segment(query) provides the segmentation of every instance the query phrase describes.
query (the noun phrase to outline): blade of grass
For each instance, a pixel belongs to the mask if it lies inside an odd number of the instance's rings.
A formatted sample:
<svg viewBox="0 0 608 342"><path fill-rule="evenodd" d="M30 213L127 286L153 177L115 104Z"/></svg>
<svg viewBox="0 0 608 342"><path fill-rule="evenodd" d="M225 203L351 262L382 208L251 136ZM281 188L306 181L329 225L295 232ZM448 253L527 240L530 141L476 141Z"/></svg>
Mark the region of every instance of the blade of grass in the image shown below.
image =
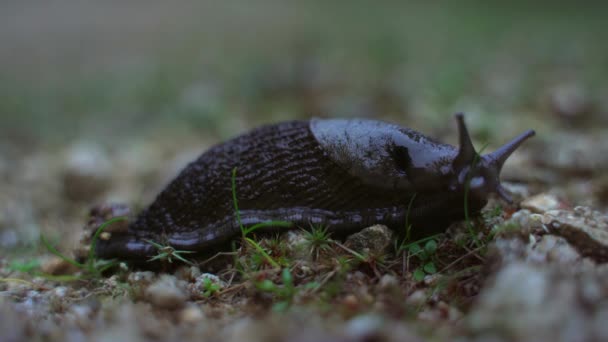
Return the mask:
<svg viewBox="0 0 608 342"><path fill-rule="evenodd" d="M233 203L238 224L242 234L243 239L262 255L267 262L275 268L280 268L279 264L264 250L265 249L252 239L247 236L249 234L259 229L269 227L291 227L292 223L284 221L269 221L256 224L248 228L245 228L242 223L240 211L238 205L236 186L237 166L232 171L231 183Z"/></svg>
<svg viewBox="0 0 608 342"><path fill-rule="evenodd" d="M196 265L192 262L188 260L177 253L172 256L179 260L191 266L195 266ZM189 254L194 253L193 251L182 251L182 253Z"/></svg>
<svg viewBox="0 0 608 342"><path fill-rule="evenodd" d="M339 242L337 241L332 240L333 243L339 247L343 249L354 256L354 257L358 259L359 261L364 262L366 261L366 257L363 255L345 246Z"/></svg>
<svg viewBox="0 0 608 342"><path fill-rule="evenodd" d="M280 265L271 257L268 254L259 244L250 238L249 237L245 237L245 241L246 241L258 251L267 261L272 267L276 268L280 268Z"/></svg>
<svg viewBox="0 0 608 342"><path fill-rule="evenodd" d="M52 281L63 282L80 281L86 279L86 277L82 275L53 275L42 273L35 273L36 276L39 277Z"/></svg>
<svg viewBox="0 0 608 342"><path fill-rule="evenodd" d="M147 239L143 239L143 241L148 243L150 244L158 250L162 249L166 246L164 246L151 240Z"/></svg>
<svg viewBox="0 0 608 342"><path fill-rule="evenodd" d="M445 233L439 233L432 235L407 244L405 244L401 246L399 251L405 250L412 246L416 244L421 244L430 240L436 239L442 236Z"/></svg>
<svg viewBox="0 0 608 342"><path fill-rule="evenodd" d="M409 222L409 219L411 211L412 206L415 199L417 195L417 193L414 193L414 194L410 200L407 208L406 215L406 235L404 241L408 241L410 237L411 230L411 226Z"/></svg>
<svg viewBox="0 0 608 342"><path fill-rule="evenodd" d="M36 285L33 283L22 279L16 278L0 278L0 282L13 283L15 283L27 285L31 287L33 287Z"/></svg>
<svg viewBox="0 0 608 342"><path fill-rule="evenodd" d="M127 217L115 217L103 223L96 231L92 238L89 252L88 256L87 265L90 269L94 269L95 253L96 245L100 235L108 226L116 222L127 220Z"/></svg>
<svg viewBox="0 0 608 342"><path fill-rule="evenodd" d="M118 263L117 261L113 261L103 266L101 266L97 269L100 274L101 274L107 270L117 265Z"/></svg>
<svg viewBox="0 0 608 342"><path fill-rule="evenodd" d="M258 229L264 228L277 227L282 227L287 228L292 227L293 224L291 222L283 221L265 221L267 222L262 222L254 225L250 227L241 229L243 230L244 235L248 235L248 234L253 232Z"/></svg>
<svg viewBox="0 0 608 342"><path fill-rule="evenodd" d="M41 243L45 246L50 253L60 258L66 262L78 268L82 269L86 267L86 265L78 262L72 259L67 257L60 252L53 246L49 243L44 235L40 235L40 239Z"/></svg>

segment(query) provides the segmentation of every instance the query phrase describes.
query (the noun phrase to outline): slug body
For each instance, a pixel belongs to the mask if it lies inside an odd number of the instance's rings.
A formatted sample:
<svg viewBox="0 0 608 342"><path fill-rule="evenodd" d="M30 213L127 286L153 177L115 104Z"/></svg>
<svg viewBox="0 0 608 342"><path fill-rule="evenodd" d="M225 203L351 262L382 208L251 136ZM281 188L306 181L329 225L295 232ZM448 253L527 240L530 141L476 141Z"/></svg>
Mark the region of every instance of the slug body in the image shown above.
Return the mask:
<svg viewBox="0 0 608 342"><path fill-rule="evenodd" d="M97 241L96 253L100 258L140 258L152 256L157 250L148 241L169 245L177 249L203 252L240 234L240 228L232 198L232 171L237 168L235 183L241 221L244 226L270 221L289 221L296 227L308 228L312 225L323 225L336 234L347 234L377 223L404 230L406 221L423 234L431 234L445 228L450 223L464 218L465 192L470 216L477 214L486 203L489 193L495 193L510 202L508 195L499 182L499 173L506 159L524 141L535 133L529 130L491 154L480 156L475 152L461 114L456 114L460 142L458 147L440 143L413 130L381 121L354 119L315 119L308 121L294 121L265 126L213 147L187 166L129 226L126 231L112 234L109 239Z"/></svg>

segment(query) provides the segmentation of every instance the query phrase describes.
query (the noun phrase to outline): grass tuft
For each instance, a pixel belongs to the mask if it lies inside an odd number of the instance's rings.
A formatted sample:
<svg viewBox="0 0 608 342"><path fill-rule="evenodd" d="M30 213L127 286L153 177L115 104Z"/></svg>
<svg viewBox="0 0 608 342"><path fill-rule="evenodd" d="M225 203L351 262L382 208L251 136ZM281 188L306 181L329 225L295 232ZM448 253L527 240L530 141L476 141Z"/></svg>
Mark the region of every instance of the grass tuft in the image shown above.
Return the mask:
<svg viewBox="0 0 608 342"><path fill-rule="evenodd" d="M313 259L313 260L317 260L322 252L325 252L331 250L331 238L330 240L331 233L329 232L327 227L311 225L310 230L303 230L306 248L309 252Z"/></svg>
<svg viewBox="0 0 608 342"><path fill-rule="evenodd" d="M158 254L148 259L148 262L159 261L163 262L166 261L172 263L174 259L178 260L182 262L191 266L195 266L195 264L189 260L182 256L182 254L191 254L196 253L195 251L177 250L173 247L169 245L163 245L153 241L149 240L143 240L156 248L158 252Z"/></svg>
<svg viewBox="0 0 608 342"><path fill-rule="evenodd" d="M96 244L102 232L110 225L116 222L127 220L127 217L116 217L104 222L96 231L92 238L89 252L86 260L82 263L79 262L61 253L48 241L44 235L40 235L40 241L50 253L60 258L66 262L74 266L83 272L83 274L75 276L62 276L58 277L44 274L39 274L43 277L58 280L68 281L72 280L93 279L97 279L101 278L103 273L119 263L115 260L105 260L96 258L95 253Z"/></svg>

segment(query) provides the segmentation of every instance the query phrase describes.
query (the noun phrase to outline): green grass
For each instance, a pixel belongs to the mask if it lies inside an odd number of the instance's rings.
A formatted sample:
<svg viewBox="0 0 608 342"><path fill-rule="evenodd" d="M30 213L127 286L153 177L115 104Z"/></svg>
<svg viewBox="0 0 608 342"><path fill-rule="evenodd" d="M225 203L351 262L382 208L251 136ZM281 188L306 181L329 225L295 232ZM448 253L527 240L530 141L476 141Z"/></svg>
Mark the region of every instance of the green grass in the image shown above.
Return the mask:
<svg viewBox="0 0 608 342"><path fill-rule="evenodd" d="M36 259L32 259L25 262L15 261L10 262L8 266L8 270L15 271L25 273L29 273L33 271L38 269L40 266L40 261Z"/></svg>
<svg viewBox="0 0 608 342"><path fill-rule="evenodd" d="M210 297L214 295L220 291L222 287L211 279L212 278L205 278L203 279L202 288L202 295L205 297Z"/></svg>
<svg viewBox="0 0 608 342"><path fill-rule="evenodd" d="M164 262L173 263L173 259L175 259L189 265L194 266L195 264L191 261L185 258L182 254L193 254L197 252L193 251L177 250L175 248L169 245L165 245L149 240L143 240L156 248L158 253L154 256L148 259L148 262L152 262L157 261Z"/></svg>
<svg viewBox="0 0 608 342"><path fill-rule="evenodd" d="M437 256L437 240L445 234L439 233L414 241L408 241L404 239L400 244L395 243L395 254L398 255L406 252L408 264L410 259L414 259L418 260L421 266L414 269L413 276L416 281L420 281L428 274L433 274L437 272L437 269L435 263L435 259Z"/></svg>
<svg viewBox="0 0 608 342"><path fill-rule="evenodd" d="M250 227L246 227L242 224L240 210L239 210L236 187L237 167L233 168L231 181L232 187L233 204L235 211L236 218L242 234L242 239L264 257L264 258L273 268L279 268L282 266L272 258L263 247L249 236L252 233L260 229L274 227L280 227L289 228L293 226L292 222L280 221L269 221L256 224Z"/></svg>
<svg viewBox="0 0 608 342"><path fill-rule="evenodd" d="M407 249L409 251L408 258L417 258L421 262L422 266L415 269L413 275L414 280L418 281L422 281L427 274L435 274L437 271L434 260L432 260L436 257L437 249L437 241L434 239L428 239L422 247L419 243L414 243L409 245Z"/></svg>
<svg viewBox="0 0 608 342"><path fill-rule="evenodd" d="M396 240L395 251L397 254L406 249L404 246L405 244L410 243L411 237L411 232L412 226L410 222L410 216L413 204L417 194L415 193L410 199L407 207L405 221L405 234L401 240Z"/></svg>
<svg viewBox="0 0 608 342"><path fill-rule="evenodd" d="M283 311L287 309L291 304L294 297L297 291L293 281L293 277L290 270L288 268L284 268L281 273L282 286L279 285L268 279L261 281L256 283L256 288L262 292L271 293L277 297L278 301L274 304L273 309L276 311Z"/></svg>
<svg viewBox="0 0 608 342"><path fill-rule="evenodd" d="M96 279L102 278L104 272L117 265L119 263L115 260L108 260L98 259L95 254L97 242L102 232L110 225L117 222L127 220L125 217L116 217L104 222L95 232L92 238L89 252L85 261L83 262L79 262L61 253L48 241L44 235L40 235L40 241L47 251L79 269L83 274L72 276L62 276L58 277L44 274L39 274L47 278L52 278L60 280L69 280Z"/></svg>
<svg viewBox="0 0 608 342"><path fill-rule="evenodd" d="M311 225L310 230L303 230L304 237L305 243L306 248L314 261L318 259L320 254L327 251L331 250L331 238L330 240L331 233L329 232L327 227Z"/></svg>

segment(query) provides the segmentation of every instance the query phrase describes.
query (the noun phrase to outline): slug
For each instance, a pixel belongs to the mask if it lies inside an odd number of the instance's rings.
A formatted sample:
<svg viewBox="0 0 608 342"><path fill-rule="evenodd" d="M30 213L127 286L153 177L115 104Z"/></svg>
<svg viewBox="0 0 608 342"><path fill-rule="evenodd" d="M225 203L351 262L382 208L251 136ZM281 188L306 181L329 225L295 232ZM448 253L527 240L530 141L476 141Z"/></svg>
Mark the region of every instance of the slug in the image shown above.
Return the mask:
<svg viewBox="0 0 608 342"><path fill-rule="evenodd" d="M429 235L443 229L452 222L464 219L465 198L470 216L478 214L492 192L511 204L511 199L499 180L499 175L506 160L524 141L535 134L533 130L526 131L492 153L480 156L475 150L464 122L463 113L455 114L459 134L459 147L444 144L411 129L380 121L361 119L317 119L285 122L261 127L211 148L186 167L125 230L113 232L96 243L97 257L135 259L148 257L156 254L156 249L149 241L171 246L176 249L202 252L226 242L241 233L233 201L232 174L234 167L238 170L235 180L241 222L245 226L276 220L287 221L304 228L322 224L335 234L347 234L375 224L384 224L394 229L404 229L407 220L419 236Z"/></svg>

